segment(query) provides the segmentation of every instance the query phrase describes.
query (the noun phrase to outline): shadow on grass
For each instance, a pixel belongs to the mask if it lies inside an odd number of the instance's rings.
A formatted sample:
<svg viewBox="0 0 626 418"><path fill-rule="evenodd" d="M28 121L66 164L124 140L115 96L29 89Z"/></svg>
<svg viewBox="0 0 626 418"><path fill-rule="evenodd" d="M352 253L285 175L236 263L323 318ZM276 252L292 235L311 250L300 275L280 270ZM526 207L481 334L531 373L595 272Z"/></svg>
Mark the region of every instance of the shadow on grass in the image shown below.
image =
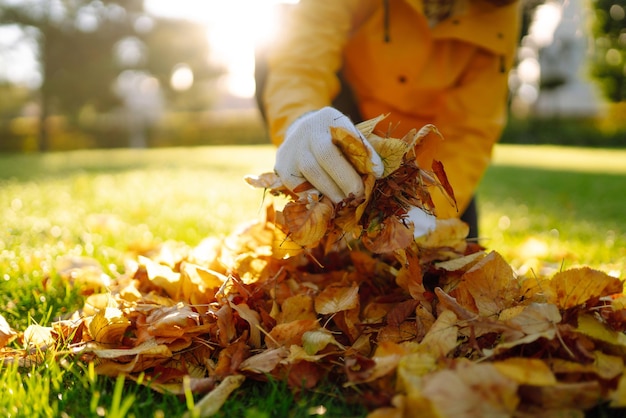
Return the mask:
<svg viewBox="0 0 626 418"><path fill-rule="evenodd" d="M86 150L39 154L16 154L10 153L0 154L0 179L13 179L20 181L68 177L79 173L94 174L120 173L129 171L159 169L175 170L180 169L218 172L224 175L235 174L249 166L249 158L237 159L238 149L242 149L241 155L251 155L256 158L255 163L264 162L267 167L272 167L273 162L270 158L272 147L267 145L243 146L234 146L179 147L173 148L141 149ZM264 151L256 152L257 148Z"/></svg>

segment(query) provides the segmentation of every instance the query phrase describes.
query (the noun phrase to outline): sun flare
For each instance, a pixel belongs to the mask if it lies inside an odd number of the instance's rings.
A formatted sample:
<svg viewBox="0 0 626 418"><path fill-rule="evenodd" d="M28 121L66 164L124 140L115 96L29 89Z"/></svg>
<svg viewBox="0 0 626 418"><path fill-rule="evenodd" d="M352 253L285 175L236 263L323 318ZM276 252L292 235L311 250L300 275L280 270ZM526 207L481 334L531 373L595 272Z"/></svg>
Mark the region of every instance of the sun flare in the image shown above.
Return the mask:
<svg viewBox="0 0 626 418"><path fill-rule="evenodd" d="M226 71L221 83L229 94L239 97L249 98L253 96L255 91L254 76L254 46L260 42L267 42L272 37L272 30L277 24L275 10L277 4L287 2L278 0L231 0L227 1L211 0L207 1L189 0L146 0L146 6L147 10L157 15L194 20L203 23L207 28L207 36L211 46L211 54L210 59L215 65L223 67Z"/></svg>

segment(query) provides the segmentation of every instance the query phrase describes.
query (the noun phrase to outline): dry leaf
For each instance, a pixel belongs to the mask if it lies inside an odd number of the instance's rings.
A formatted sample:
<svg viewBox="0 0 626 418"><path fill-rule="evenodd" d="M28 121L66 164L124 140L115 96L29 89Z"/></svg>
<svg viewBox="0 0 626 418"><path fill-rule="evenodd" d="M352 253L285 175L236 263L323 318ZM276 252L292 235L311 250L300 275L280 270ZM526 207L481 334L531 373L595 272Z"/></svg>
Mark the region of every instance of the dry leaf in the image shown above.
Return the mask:
<svg viewBox="0 0 626 418"><path fill-rule="evenodd" d="M313 198L309 201L305 202L291 202L287 204L283 210L284 219L289 232L288 238L298 245L305 248L316 246L324 236L328 229L328 225L333 214L333 207L332 203L329 199L324 197L320 201Z"/></svg>
<svg viewBox="0 0 626 418"><path fill-rule="evenodd" d="M317 313L322 315L331 314L352 309L358 306L358 291L359 289L355 282L349 287L330 286L325 289L315 298L315 309Z"/></svg>
<svg viewBox="0 0 626 418"><path fill-rule="evenodd" d="M562 309L566 309L586 303L589 299L621 293L623 289L623 282L600 271L586 267L568 270L555 274L550 281L548 290L550 290L548 301L554 303Z"/></svg>
<svg viewBox="0 0 626 418"><path fill-rule="evenodd" d="M17 334L10 326L4 317L0 313L0 348L4 347L9 343L16 338Z"/></svg>
<svg viewBox="0 0 626 418"><path fill-rule="evenodd" d="M120 309L112 307L106 307L106 308L97 313L91 320L88 327L90 335L96 342L108 344L109 343L120 343L127 328L130 326L131 322Z"/></svg>
<svg viewBox="0 0 626 418"><path fill-rule="evenodd" d="M339 148L358 173L363 174L373 174L374 170L371 153L370 149L363 143L364 139L358 137L351 132L344 128L331 126L330 129L332 143Z"/></svg>

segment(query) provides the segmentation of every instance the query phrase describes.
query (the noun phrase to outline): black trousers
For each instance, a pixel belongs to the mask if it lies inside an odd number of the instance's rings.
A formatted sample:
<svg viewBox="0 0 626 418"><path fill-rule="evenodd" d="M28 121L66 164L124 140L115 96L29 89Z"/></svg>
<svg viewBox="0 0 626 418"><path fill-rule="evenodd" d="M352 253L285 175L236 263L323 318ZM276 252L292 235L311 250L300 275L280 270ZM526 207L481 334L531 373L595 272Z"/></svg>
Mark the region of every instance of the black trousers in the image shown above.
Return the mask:
<svg viewBox="0 0 626 418"><path fill-rule="evenodd" d="M341 91L333 101L332 106L346 115L355 123L363 121L358 108L355 98L349 85L345 79L339 73L339 77L341 84ZM255 63L256 101L263 118L265 119L265 111L262 100L263 93L268 70L264 51L256 51ZM468 239L478 239L478 216L476 200L476 196L474 194L467 208L461 216L460 219L469 225L469 230Z"/></svg>

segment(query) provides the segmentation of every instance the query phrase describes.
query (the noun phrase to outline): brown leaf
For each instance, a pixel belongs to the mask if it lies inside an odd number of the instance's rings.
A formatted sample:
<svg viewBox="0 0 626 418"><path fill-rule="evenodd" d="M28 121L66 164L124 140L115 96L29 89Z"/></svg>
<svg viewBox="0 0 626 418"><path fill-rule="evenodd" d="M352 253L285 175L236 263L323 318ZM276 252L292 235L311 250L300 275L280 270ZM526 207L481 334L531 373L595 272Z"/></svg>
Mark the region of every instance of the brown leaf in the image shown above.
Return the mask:
<svg viewBox="0 0 626 418"><path fill-rule="evenodd" d="M504 310L514 305L520 297L520 284L515 278L512 268L497 252L491 252L475 264L461 277L461 281L457 288L450 292L451 296L455 297L462 305L468 307L475 305L478 313L482 316L489 317L496 317Z"/></svg>
<svg viewBox="0 0 626 418"><path fill-rule="evenodd" d="M555 385L545 386L525 386L520 389L520 395L523 402L531 403L540 407L544 410L554 410L574 408L581 410L591 409L602 397L602 389L600 385L597 381L586 381L584 382L572 382L564 383L560 382Z"/></svg>
<svg viewBox="0 0 626 418"><path fill-rule="evenodd" d="M414 227L412 223L403 223L397 216L392 216L385 219L379 224L372 229L366 231L362 238L363 244L371 251L378 254L389 253L407 248L412 243L414 239L413 235Z"/></svg>

